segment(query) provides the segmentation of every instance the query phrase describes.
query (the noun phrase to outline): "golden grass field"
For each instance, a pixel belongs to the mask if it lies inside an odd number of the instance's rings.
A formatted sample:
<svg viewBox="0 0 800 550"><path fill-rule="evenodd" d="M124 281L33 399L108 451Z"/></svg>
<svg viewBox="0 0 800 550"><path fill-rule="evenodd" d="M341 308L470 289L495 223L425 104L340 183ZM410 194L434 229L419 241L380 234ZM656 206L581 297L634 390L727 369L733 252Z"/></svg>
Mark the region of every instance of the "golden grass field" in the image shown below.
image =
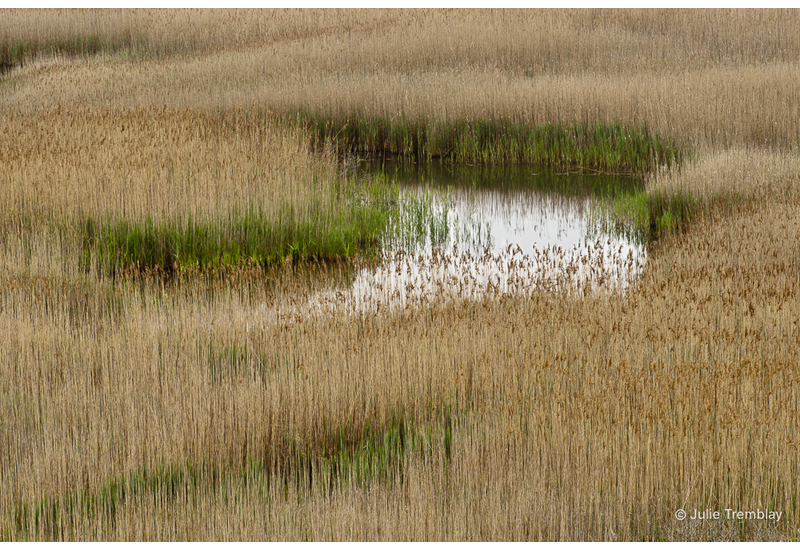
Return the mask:
<svg viewBox="0 0 800 550"><path fill-rule="evenodd" d="M213 12L0 10L0 43L9 67L0 84L0 540L731 540L796 540L800 534L800 216L800 34L800 11L363 11ZM680 165L653 170L647 177L647 196L689 195L699 214L651 245L645 269L631 288L532 287L517 295L443 300L392 311L312 313L302 306L317 290L343 291L353 276L347 261L313 262L298 270L289 257L273 266L241 261L163 274L149 270L110 271L91 257L82 224L87 217L110 224L196 220L219 230L219 239L237 237L232 213L256 208L268 222L291 210L297 222L333 228L350 209L341 187L347 163L281 115L300 111L345 124L360 117L437 121L510 119L522 124L623 124L684 142L691 152ZM677 509L721 511L722 520L677 520ZM780 519L726 519L726 510L780 512Z"/></svg>

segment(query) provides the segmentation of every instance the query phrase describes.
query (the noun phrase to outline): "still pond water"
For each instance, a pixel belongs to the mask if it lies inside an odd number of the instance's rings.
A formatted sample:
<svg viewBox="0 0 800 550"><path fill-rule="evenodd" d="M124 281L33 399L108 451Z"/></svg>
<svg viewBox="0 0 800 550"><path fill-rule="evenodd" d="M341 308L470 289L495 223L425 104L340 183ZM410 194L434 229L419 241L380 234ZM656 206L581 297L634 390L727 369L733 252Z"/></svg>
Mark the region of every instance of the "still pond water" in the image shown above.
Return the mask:
<svg viewBox="0 0 800 550"><path fill-rule="evenodd" d="M590 221L599 204L608 203L613 196L641 188L641 180L619 176L558 173L530 167L452 167L433 164L422 167L404 164L364 164L361 169L373 174L384 174L399 185L402 216L409 216L402 225L416 228L408 238L385 242L386 253L382 266L361 269L349 290L317 294L309 304L314 310L377 311L423 304L436 299L481 299L487 295L524 294L540 289L582 291L604 289L613 291L627 288L646 261L645 246L631 237L598 233ZM413 201L426 193L433 201ZM434 205L427 210L419 205Z"/></svg>

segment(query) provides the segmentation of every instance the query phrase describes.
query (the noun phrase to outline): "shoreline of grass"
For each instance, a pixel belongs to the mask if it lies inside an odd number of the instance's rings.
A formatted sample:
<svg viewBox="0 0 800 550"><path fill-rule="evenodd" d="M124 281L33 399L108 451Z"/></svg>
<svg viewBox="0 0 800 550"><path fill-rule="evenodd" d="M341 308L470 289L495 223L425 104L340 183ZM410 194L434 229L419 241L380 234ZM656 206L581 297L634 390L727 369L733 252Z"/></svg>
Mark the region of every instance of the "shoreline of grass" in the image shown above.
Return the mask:
<svg viewBox="0 0 800 550"><path fill-rule="evenodd" d="M384 175L378 175L365 182L349 181L333 203L318 203L306 211L299 211L287 204L274 218L256 209L241 211L235 209L219 214L216 219L201 221L188 217L155 221L148 216L141 220L81 217L58 226L62 237L78 245L81 269L86 272L94 270L112 277L125 273L155 272L169 276L226 267L247 266L264 268L295 262L333 262L378 256L389 243L410 246L432 239L445 239L447 234L447 204L442 212L433 206L440 194L433 191L416 196L403 195L395 181Z"/></svg>
<svg viewBox="0 0 800 550"><path fill-rule="evenodd" d="M141 220L115 219L100 220L86 216L60 226L62 233L78 237L81 268L87 272L94 269L112 277L125 273L155 272L168 276L237 266L266 267L288 263L327 262L378 256L389 243L406 247L423 242L443 242L448 235L447 201L441 199L439 190L431 190L418 196L401 196L396 184L384 174L376 176L367 186L352 186L346 192L345 206L338 210L322 205L310 214L287 206L274 218L258 210L239 211L235 209L210 221L199 221L189 217L155 221L148 216ZM649 193L643 189L636 189L633 193L617 190L608 197L609 203L596 202L590 211L587 225L604 234L622 235L642 243L654 242L660 236L686 227L702 206L690 193ZM442 203L443 211L434 207L436 200Z"/></svg>
<svg viewBox="0 0 800 550"><path fill-rule="evenodd" d="M593 124L576 122L566 125L549 123L534 125L506 118L477 120L465 119L449 122L434 120L389 119L375 116L363 117L356 113L346 119L332 119L306 111L285 115L291 123L305 127L318 143L333 142L341 154L354 153L368 157L397 156L419 163L437 160L452 164L523 164L629 174L644 174L660 166L679 166L690 154L689 148L675 140L653 134L645 127L625 127L621 123Z"/></svg>
<svg viewBox="0 0 800 550"><path fill-rule="evenodd" d="M652 243L664 235L685 229L703 207L697 198L688 193L679 192L671 194L663 193L652 193L642 190L631 194L623 194L612 198L608 204L595 200L587 215L587 225L593 232L625 237L641 243Z"/></svg>
<svg viewBox="0 0 800 550"><path fill-rule="evenodd" d="M246 264L264 267L293 260L322 261L351 258L355 255L371 256L377 253L380 240L389 223L389 212L385 195L390 188L379 186L366 190L363 197L351 190L347 207L338 211L319 211L306 214L286 205L275 219L256 209L240 212L234 209L223 218L211 221L200 221L190 218L153 221L149 216L142 220L98 220L87 216L63 227L62 231L77 235L82 245L81 263L86 271L96 266L100 271L113 275L132 268L136 270L158 269L168 274L194 268L204 269Z"/></svg>

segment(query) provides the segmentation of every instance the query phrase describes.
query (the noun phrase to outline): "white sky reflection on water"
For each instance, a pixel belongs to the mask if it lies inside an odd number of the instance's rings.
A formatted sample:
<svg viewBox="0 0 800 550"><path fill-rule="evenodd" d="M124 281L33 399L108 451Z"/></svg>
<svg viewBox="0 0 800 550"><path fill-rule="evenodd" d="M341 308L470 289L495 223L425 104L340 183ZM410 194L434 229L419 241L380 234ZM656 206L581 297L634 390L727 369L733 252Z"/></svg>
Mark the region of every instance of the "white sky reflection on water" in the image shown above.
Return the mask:
<svg viewBox="0 0 800 550"><path fill-rule="evenodd" d="M411 177L398 179L402 193L415 194L435 189L435 212L441 221L446 210L447 235L433 247L430 237L422 246L390 245L381 266L362 269L349 289L317 293L304 305L314 312L358 313L391 310L429 303L433 300L466 299L479 300L486 296L521 295L540 290L587 292L624 290L644 265L646 258L645 246L620 236L596 236L588 233L586 212L594 197L586 188L594 185L590 176L570 177L550 176L544 188L535 184L533 170L513 174L513 186L500 181L480 185L470 184L468 171L462 179L427 177L425 186ZM583 192L574 192L576 187L583 186ZM618 185L634 185L623 180Z"/></svg>

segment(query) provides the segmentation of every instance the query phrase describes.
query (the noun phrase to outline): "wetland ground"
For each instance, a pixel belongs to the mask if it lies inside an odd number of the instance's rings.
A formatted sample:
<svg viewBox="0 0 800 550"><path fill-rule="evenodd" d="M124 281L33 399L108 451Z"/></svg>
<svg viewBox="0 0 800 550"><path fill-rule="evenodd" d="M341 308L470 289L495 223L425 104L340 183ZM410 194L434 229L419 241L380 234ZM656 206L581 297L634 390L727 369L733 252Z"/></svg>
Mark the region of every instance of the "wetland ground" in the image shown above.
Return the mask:
<svg viewBox="0 0 800 550"><path fill-rule="evenodd" d="M800 380L800 95L800 12L771 10L318 11L0 10L0 540L796 540L800 534L798 431ZM574 239L519 254L509 241L548 234ZM359 171L358 158L398 157L389 171ZM401 194L416 179L428 192ZM443 242L458 253L432 252Z"/></svg>

